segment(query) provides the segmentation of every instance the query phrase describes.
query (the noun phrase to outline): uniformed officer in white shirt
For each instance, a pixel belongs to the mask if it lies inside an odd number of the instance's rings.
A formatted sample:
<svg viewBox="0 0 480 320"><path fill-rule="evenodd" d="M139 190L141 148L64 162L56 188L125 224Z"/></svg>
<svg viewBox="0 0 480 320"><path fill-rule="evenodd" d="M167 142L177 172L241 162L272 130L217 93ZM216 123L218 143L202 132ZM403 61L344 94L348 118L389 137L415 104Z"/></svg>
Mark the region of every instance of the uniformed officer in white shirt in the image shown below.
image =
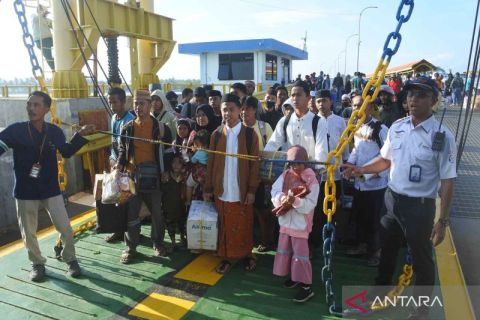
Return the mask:
<svg viewBox="0 0 480 320"><path fill-rule="evenodd" d="M347 251L347 255L361 255L368 254L368 266L375 267L379 265L380 251L380 222L381 214L384 202L384 194L387 186L389 170L384 170L378 174L372 175L368 175L355 179L353 207L352 214L355 215L356 227L356 234L358 242L358 246ZM354 147L347 161L350 164L358 166L364 166L379 156L382 147L387 137L388 128L371 115L374 105L370 104L365 108L366 118L365 123L355 132L354 139ZM364 102L361 94L352 98L352 106L354 111L360 108Z"/></svg>
<svg viewBox="0 0 480 320"><path fill-rule="evenodd" d="M327 139L327 128L326 121L318 119L316 134L315 139L313 132L313 121L316 115L308 110L308 103L311 98L308 84L304 81L296 81L293 85L291 93L291 100L295 111L290 116L286 116L280 119L272 135L263 151L277 151L280 147L284 147L285 151L295 145L300 145L306 149L310 160L321 161L325 161L328 150ZM288 118L287 130L284 130L284 125ZM322 166L316 166L317 169Z"/></svg>
<svg viewBox="0 0 480 320"><path fill-rule="evenodd" d="M315 92L315 97L314 101L315 105L318 110L318 115L327 125L327 153L335 149L346 126L344 118L335 115L332 110L332 95L330 91L323 89ZM319 195L316 207L314 213L312 231L310 234L309 239L310 245L316 248L323 246L322 230L324 225L327 221L327 217L323 212L323 202L325 195L324 191L326 178L326 173L323 173L322 176ZM337 198L340 196L341 184L340 167L335 172L335 181L337 193ZM349 149L346 147L342 155L342 163L348 159L349 155Z"/></svg>
<svg viewBox="0 0 480 320"><path fill-rule="evenodd" d="M346 174L358 176L367 173L378 173L390 167L390 178L385 197L387 212L382 218L382 248L381 259L376 280L376 285L391 285L398 252L404 238L412 252L416 286L433 286L435 281L435 269L431 249L443 241L448 223L449 208L452 200L454 180L456 176L456 146L453 134L432 116L432 108L437 101L437 86L431 78L419 77L404 86L407 91L407 100L410 116L396 121L391 127L379 158L372 164L362 167L346 165ZM411 314L409 319L419 319L428 315L428 308L418 308ZM427 287L415 287L414 296L424 295L429 296L432 290ZM435 200L440 194L441 204L439 218L434 224L435 212Z"/></svg>

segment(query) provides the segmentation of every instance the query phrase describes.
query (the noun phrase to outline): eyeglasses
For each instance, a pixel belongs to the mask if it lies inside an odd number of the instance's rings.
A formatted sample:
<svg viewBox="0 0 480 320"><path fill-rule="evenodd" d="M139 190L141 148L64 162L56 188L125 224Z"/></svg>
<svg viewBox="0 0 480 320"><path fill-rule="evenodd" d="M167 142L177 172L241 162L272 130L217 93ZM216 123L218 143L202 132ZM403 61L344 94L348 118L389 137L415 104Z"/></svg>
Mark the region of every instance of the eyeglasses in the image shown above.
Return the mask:
<svg viewBox="0 0 480 320"><path fill-rule="evenodd" d="M424 98L432 96L433 94L432 92L424 90L409 90L407 96L409 97L413 97Z"/></svg>

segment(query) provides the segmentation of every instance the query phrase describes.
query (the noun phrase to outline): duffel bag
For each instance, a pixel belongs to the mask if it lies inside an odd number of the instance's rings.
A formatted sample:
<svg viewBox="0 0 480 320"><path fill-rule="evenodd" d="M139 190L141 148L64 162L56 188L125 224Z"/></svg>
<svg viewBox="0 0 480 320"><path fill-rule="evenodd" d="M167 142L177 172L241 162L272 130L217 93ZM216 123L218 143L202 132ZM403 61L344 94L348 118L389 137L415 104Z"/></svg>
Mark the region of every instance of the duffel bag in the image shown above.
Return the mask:
<svg viewBox="0 0 480 320"><path fill-rule="evenodd" d="M123 232L127 231L127 213L128 203L123 205L109 204L103 204L100 200L96 200L96 213L97 217L96 230L97 233L112 233Z"/></svg>

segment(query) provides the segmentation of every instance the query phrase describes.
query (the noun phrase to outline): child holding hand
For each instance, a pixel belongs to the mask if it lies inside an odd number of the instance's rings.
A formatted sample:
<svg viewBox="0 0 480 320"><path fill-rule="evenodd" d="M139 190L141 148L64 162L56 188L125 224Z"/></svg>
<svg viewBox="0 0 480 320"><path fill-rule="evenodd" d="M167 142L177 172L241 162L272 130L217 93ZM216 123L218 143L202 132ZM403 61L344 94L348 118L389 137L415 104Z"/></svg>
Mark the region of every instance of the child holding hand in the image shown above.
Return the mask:
<svg viewBox="0 0 480 320"><path fill-rule="evenodd" d="M273 274L280 276L289 276L283 286L291 289L299 284L300 288L293 300L297 302L304 302L310 299L314 294L311 288L312 280L312 269L309 257L308 236L312 229L313 213L317 202L319 191L319 185L314 171L304 163L292 162L289 167L275 182L272 186L272 202L275 207L272 212L278 217L280 228L278 244L273 270ZM307 151L302 147L297 145L290 148L287 153L287 161L308 161Z"/></svg>
<svg viewBox="0 0 480 320"><path fill-rule="evenodd" d="M196 133L193 139L193 145L194 153L191 159L191 172L187 179L186 186L187 186L186 193L186 201L188 207L190 205L192 200L203 200L203 186L205 182L206 169L208 161L208 153L203 149L208 149L209 146L210 134L207 130L201 130Z"/></svg>

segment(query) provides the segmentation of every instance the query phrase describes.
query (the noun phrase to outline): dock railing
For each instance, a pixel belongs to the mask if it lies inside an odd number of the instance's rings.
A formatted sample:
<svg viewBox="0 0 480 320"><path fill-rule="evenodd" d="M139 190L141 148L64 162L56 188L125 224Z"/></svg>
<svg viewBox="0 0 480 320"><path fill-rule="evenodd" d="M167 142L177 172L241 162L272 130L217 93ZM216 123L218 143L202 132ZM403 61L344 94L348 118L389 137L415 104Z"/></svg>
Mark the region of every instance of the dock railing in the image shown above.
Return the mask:
<svg viewBox="0 0 480 320"><path fill-rule="evenodd" d="M4 84L0 86L0 96L1 98L29 96L32 92L40 89L39 85L33 84ZM195 87L204 86L199 82L161 82L162 87L165 92L172 91L180 94L184 88L189 88L194 89ZM233 82L232 83L222 84L210 84L214 90L219 90L223 94L228 93ZM255 95L265 91L262 84L258 83L256 87ZM89 84L89 96L92 97L96 96L93 84ZM103 93L104 92L108 92L108 84L104 83L99 83ZM47 88L51 91L52 86L47 84ZM122 89L126 89L126 85L122 85ZM263 94L261 98L263 99Z"/></svg>

